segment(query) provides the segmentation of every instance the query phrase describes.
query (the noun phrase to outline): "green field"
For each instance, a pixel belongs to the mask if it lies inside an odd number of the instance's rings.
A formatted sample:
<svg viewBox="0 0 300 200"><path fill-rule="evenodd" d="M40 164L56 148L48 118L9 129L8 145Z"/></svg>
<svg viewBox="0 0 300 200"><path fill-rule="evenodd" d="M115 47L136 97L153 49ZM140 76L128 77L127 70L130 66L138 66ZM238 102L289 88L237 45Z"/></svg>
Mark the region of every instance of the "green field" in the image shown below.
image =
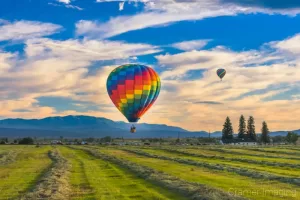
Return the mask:
<svg viewBox="0 0 300 200"><path fill-rule="evenodd" d="M296 166L300 164L300 147L295 146L279 147L223 147L219 146L199 147L185 147L163 146L152 147L134 146L91 146L87 145L61 146L41 146L1 145L0 150L0 199L99 199L103 200L118 199L147 199L151 200L178 199L229 199L253 199L261 200L300 199L300 168Z"/></svg>

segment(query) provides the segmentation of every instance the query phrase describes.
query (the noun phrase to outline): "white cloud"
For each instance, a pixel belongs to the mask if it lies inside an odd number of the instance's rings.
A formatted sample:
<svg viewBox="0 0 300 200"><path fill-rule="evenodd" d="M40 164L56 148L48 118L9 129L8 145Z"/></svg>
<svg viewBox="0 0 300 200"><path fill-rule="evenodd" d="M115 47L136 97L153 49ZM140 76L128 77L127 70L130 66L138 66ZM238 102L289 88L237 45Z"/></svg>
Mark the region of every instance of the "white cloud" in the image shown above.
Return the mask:
<svg viewBox="0 0 300 200"><path fill-rule="evenodd" d="M0 20L0 25L9 23L9 21L1 19Z"/></svg>
<svg viewBox="0 0 300 200"><path fill-rule="evenodd" d="M156 57L161 65L167 69L161 74L162 78L176 78L181 77L190 70L204 69L208 69L217 68L221 66L227 66L233 63L247 59L252 55L248 53L238 53L223 49L216 48L212 50L193 51L172 55L160 55Z"/></svg>
<svg viewBox="0 0 300 200"><path fill-rule="evenodd" d="M0 51L0 73L3 72L5 72L9 70L11 66L10 63L14 61L10 60L12 59L16 56L14 54L8 53L4 53Z"/></svg>
<svg viewBox="0 0 300 200"><path fill-rule="evenodd" d="M67 4L64 5L53 3L52 4L51 2L47 4L50 5L58 7L64 7L72 9L75 9L80 11L84 10L84 9L78 6Z"/></svg>
<svg viewBox="0 0 300 200"><path fill-rule="evenodd" d="M119 9L121 12L124 8L124 6L125 2L120 2L119 5Z"/></svg>
<svg viewBox="0 0 300 200"><path fill-rule="evenodd" d="M71 0L56 0L61 3L70 4L71 2Z"/></svg>
<svg viewBox="0 0 300 200"><path fill-rule="evenodd" d="M211 40L193 40L191 41L186 41L172 44L171 46L178 49L186 51L197 50L202 48L207 45L207 43Z"/></svg>
<svg viewBox="0 0 300 200"><path fill-rule="evenodd" d="M121 59L118 61L121 65L128 59L133 58L137 55L142 55L160 51L157 47L143 44L129 44L122 42L105 41L89 40L85 39L81 40L73 40L59 41L43 38L45 39L30 39L25 42L25 55L20 56L17 54L8 53L0 51L0 94L2 98L0 105L2 117L9 117L38 118L49 116L69 114L80 114L75 111L68 111L61 113L50 107L39 106L36 98L43 96L65 97L80 101L84 101L96 104L107 106L108 113L97 111L87 111L81 114L110 117L119 120L123 120L123 116L119 115L118 111L114 109L107 95L106 88L106 80L108 75L117 65L106 66L102 67L93 64L93 61L99 61ZM91 67L95 67L95 70L89 71ZM77 95L77 93L87 93L84 95Z"/></svg>
<svg viewBox="0 0 300 200"><path fill-rule="evenodd" d="M173 4L171 4L166 7L161 7L149 8L149 11L143 12L143 13L131 16L124 16L112 18L112 19L105 23L101 23L96 21L89 21L83 20L79 21L76 25L77 31L75 32L79 35L84 35L92 37L103 38L107 38L133 30L137 30L160 25L179 21L190 20L199 20L207 17L218 16L234 15L239 11L240 7L225 9L221 6L212 5L208 7L204 6L208 3L199 3L191 5L186 6L185 4L182 3L174 8Z"/></svg>
<svg viewBox="0 0 300 200"><path fill-rule="evenodd" d="M294 94L296 95L292 95L293 99L300 100L300 94Z"/></svg>
<svg viewBox="0 0 300 200"><path fill-rule="evenodd" d="M142 55L160 51L157 48L150 45L138 44L129 44L120 42L85 40L75 40L57 41L49 39L31 39L26 42L25 55L21 57L17 54L0 52L0 78L1 82L0 91L0 95L3 97L18 99L16 98L35 98L39 96L71 96L75 91L82 92L90 91L97 94L86 97L95 101L95 96L99 96L99 88L103 87L101 91L102 99L107 96L103 81L112 69L111 67L103 67L93 73L88 74L93 61L116 60L120 59L120 63L127 61L128 59L137 55ZM100 79L103 86L98 83ZM96 72L102 72L99 74Z"/></svg>
<svg viewBox="0 0 300 200"><path fill-rule="evenodd" d="M78 6L71 5L67 5L64 7L74 9L82 11L84 9Z"/></svg>
<svg viewBox="0 0 300 200"><path fill-rule="evenodd" d="M0 105L1 112L0 116L7 118L21 118L19 117L26 118L41 118L45 117L52 116L55 114L55 109L45 106L41 106L36 105L37 101L37 100L30 98L19 98L21 99L7 100L1 100ZM25 110L21 112L17 110L19 110Z"/></svg>
<svg viewBox="0 0 300 200"><path fill-rule="evenodd" d="M300 34L293 36L293 37L282 41L270 43L275 46L274 47L279 49L280 50L286 51L295 54L300 55Z"/></svg>
<svg viewBox="0 0 300 200"><path fill-rule="evenodd" d="M11 40L24 40L32 38L36 38L51 35L57 32L63 28L61 26L50 23L44 23L32 21L25 21L21 20L23 21L19 21L12 23L7 23L1 26L0 24L0 41Z"/></svg>
<svg viewBox="0 0 300 200"><path fill-rule="evenodd" d="M273 51L267 51L263 49L259 51L236 52L223 48L217 48L209 50L192 51L171 55L161 55L156 57L161 65L163 71L161 75L163 90L154 109L149 112L155 113L156 119L146 117L145 120L157 123L159 120L167 118L166 122L173 125L183 126L188 129L199 130L220 130L226 116L231 116L236 130L238 118L242 113L247 116L254 115L259 128L262 121L265 120L269 123L271 130L286 130L299 129L300 120L290 116L298 116L300 112L298 108L300 103L296 89L292 97L286 96L286 100L263 100L266 98L270 99L279 94L286 92L292 92L293 88L299 88L300 67L299 63L300 59L298 52L294 47L300 45L300 41L298 41L298 35L282 41L274 42L269 44ZM203 77L192 80L185 78L190 70L198 70L204 69ZM221 67L225 68L228 72L221 83L216 74L216 70ZM194 104L199 101L209 102L219 102L222 104ZM245 67L249 64L256 64L252 67ZM271 61L280 59L279 63ZM161 109L165 113L159 113ZM256 92L263 89L263 92ZM289 43L294 44L289 47ZM289 56L288 60L284 59ZM174 107L177 108L175 112Z"/></svg>
<svg viewBox="0 0 300 200"><path fill-rule="evenodd" d="M145 10L138 14L130 16L122 16L113 18L106 22L88 21L80 20L76 26L78 35L84 35L97 38L107 38L127 32L141 29L163 25L180 21L195 20L200 20L206 18L221 16L233 16L240 13L250 14L251 13L261 13L272 14L276 13L280 14L293 16L300 13L300 9L273 9L254 7L237 5L235 4L226 4L226 7L217 0L189 1L190 2L182 1L166 0L162 1L154 0L136 0L127 2L141 2L145 4ZM97 0L98 3L105 2L114 1L116 0Z"/></svg>
<svg viewBox="0 0 300 200"><path fill-rule="evenodd" d="M134 56L150 54L159 52L161 50L159 48L154 46L143 44L130 44L121 42L107 41L89 40L85 39L81 40L76 40L56 41L48 39L34 39L26 41L27 46L26 51L27 55L32 57L36 56L53 57L60 58L60 57L69 59L70 60L74 60L83 61L87 60L92 61L101 60L126 59L134 55Z"/></svg>

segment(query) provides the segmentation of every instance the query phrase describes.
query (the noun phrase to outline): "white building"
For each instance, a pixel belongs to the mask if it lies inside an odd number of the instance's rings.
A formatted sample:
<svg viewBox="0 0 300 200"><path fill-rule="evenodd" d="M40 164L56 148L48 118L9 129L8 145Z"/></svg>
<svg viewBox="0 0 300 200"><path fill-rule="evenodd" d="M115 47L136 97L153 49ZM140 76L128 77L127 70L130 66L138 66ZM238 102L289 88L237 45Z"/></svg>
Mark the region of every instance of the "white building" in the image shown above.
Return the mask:
<svg viewBox="0 0 300 200"><path fill-rule="evenodd" d="M235 143L230 143L230 145L234 145L247 146L256 146L257 144L257 142L239 142Z"/></svg>
<svg viewBox="0 0 300 200"><path fill-rule="evenodd" d="M228 142L224 142L221 140L220 139L220 144L224 145L228 145L243 146L256 146L257 144L257 142L249 141L236 141Z"/></svg>

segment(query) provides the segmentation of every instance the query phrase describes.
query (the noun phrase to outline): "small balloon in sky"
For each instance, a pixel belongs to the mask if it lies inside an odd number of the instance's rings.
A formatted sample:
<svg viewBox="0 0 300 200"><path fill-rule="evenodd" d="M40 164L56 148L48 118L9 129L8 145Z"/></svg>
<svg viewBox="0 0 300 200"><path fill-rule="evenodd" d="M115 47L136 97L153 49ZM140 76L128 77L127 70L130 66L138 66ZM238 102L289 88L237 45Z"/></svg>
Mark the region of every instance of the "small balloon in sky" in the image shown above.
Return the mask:
<svg viewBox="0 0 300 200"><path fill-rule="evenodd" d="M226 73L226 70L224 69L218 69L217 72L216 72L220 79L222 80Z"/></svg>

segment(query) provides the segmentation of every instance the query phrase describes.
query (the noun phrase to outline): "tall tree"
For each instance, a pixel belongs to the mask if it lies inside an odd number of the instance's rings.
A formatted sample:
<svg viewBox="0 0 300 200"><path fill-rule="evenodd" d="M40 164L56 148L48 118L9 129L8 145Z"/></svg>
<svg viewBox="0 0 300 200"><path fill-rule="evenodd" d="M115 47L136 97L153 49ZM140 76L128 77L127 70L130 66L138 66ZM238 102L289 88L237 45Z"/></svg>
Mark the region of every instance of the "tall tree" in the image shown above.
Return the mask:
<svg viewBox="0 0 300 200"><path fill-rule="evenodd" d="M241 115L239 122L238 134L238 138L244 138L246 133L246 124L245 119L243 115Z"/></svg>
<svg viewBox="0 0 300 200"><path fill-rule="evenodd" d="M227 117L223 126L222 135L222 139L233 139L233 131L232 124L229 117L227 115Z"/></svg>
<svg viewBox="0 0 300 200"><path fill-rule="evenodd" d="M298 135L297 133L292 132L288 132L287 137L286 135L286 140L288 143L292 143L296 144L297 141L299 136Z"/></svg>
<svg viewBox="0 0 300 200"><path fill-rule="evenodd" d="M256 141L255 124L255 122L253 116L250 116L248 120L247 129L247 137L253 140L254 141Z"/></svg>
<svg viewBox="0 0 300 200"><path fill-rule="evenodd" d="M270 143L269 130L266 122L264 121L262 124L262 131L261 129L262 133L261 138L261 142L267 144L265 143Z"/></svg>

